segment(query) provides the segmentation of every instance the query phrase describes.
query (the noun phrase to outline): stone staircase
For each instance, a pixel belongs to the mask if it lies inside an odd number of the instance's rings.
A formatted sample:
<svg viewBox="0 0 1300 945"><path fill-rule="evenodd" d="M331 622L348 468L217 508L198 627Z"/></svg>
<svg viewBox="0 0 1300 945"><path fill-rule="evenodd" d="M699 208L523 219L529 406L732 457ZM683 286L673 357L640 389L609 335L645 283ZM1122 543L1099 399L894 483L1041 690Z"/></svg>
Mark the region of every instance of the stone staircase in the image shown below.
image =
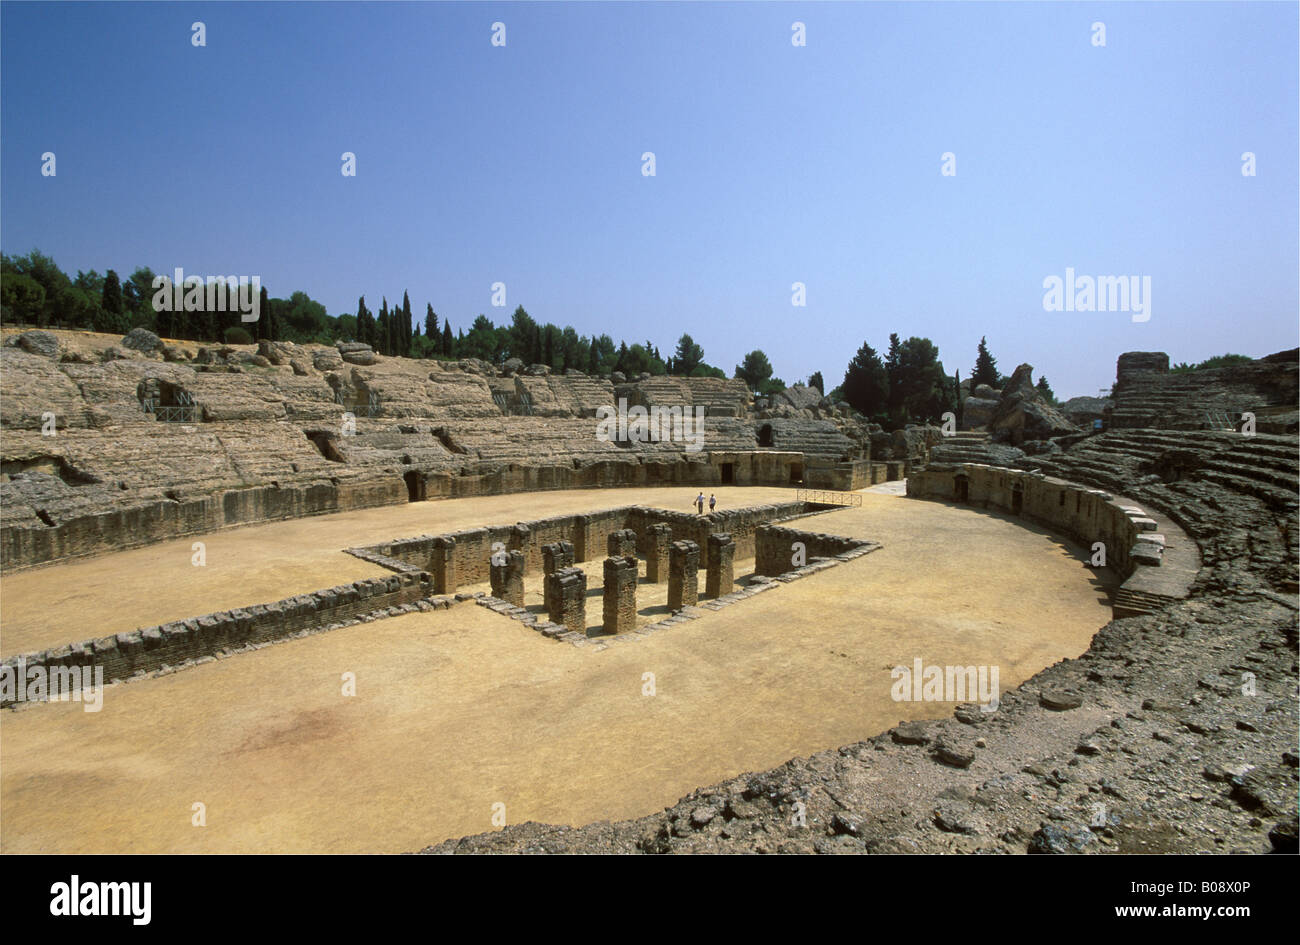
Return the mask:
<svg viewBox="0 0 1300 945"><path fill-rule="evenodd" d="M935 464L976 463L999 466L1013 465L1023 457L1023 452L1016 448L993 443L988 433L983 431L959 431L951 435L943 437L941 441L931 448L929 463Z"/></svg>

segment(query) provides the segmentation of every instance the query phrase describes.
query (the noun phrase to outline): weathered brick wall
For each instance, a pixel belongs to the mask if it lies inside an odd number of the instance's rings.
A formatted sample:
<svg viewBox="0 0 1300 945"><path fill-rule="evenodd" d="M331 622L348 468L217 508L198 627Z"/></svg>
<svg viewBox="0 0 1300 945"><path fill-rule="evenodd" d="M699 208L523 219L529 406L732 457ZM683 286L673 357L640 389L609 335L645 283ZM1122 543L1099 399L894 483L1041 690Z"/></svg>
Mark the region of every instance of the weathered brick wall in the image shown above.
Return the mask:
<svg viewBox="0 0 1300 945"><path fill-rule="evenodd" d="M726 533L731 535L737 546L736 557L743 559L754 555L754 534L759 525L803 515L812 510L808 503L792 501L732 509L723 508L702 516L694 512L658 509L653 507L635 506L627 508L627 525L638 533L638 552L648 556L652 542L651 525L662 522L670 525L674 539L694 541L699 546L706 547L709 534Z"/></svg>
<svg viewBox="0 0 1300 945"><path fill-rule="evenodd" d="M770 576L780 575L794 570L800 566L793 560L796 554L795 543L802 544L805 564L818 557L832 557L871 543L863 540L772 525L760 527L756 534L755 573Z"/></svg>
<svg viewBox="0 0 1300 945"><path fill-rule="evenodd" d="M112 552L175 538L206 533L233 526L407 502L407 488L399 477L356 482L321 482L299 485L250 487L193 499L139 502L112 511L75 517L37 528L10 526L0 528L0 557L7 570L65 558Z"/></svg>
<svg viewBox="0 0 1300 945"><path fill-rule="evenodd" d="M348 622L362 615L417 601L433 594L431 579L427 573L415 572L364 580L274 602L191 618L4 660L13 665L20 659L28 666L102 666L105 680L125 679L139 672L148 672L249 644L270 642L302 631Z"/></svg>
<svg viewBox="0 0 1300 945"><path fill-rule="evenodd" d="M907 495L914 497L959 502L959 484L964 478L966 491L965 504L983 508L994 508L1036 521L1076 539L1088 547L1099 541L1105 543L1108 565L1124 576L1132 573L1131 553L1140 530L1118 502L1105 492L1062 480L1011 469L977 464L957 464L950 466L935 466L915 472L908 480Z"/></svg>
<svg viewBox="0 0 1300 945"><path fill-rule="evenodd" d="M618 552L650 556L656 540L652 525L668 524L673 538L692 541L704 549L712 533L728 533L736 544L735 557L743 559L754 555L754 531L762 525L807 514L812 508L808 503L792 501L734 509L722 509L708 515L638 506L630 506L482 528L468 529L436 536L428 535L350 550L351 554L396 570L411 568L431 573L437 593L453 593L457 588L490 581L492 548L499 543L506 551L519 551L524 557L524 575L544 572L544 548L561 540L573 545L573 563L589 560L591 555L608 549L611 536L626 529L634 532L634 548L621 536ZM668 566L666 558L659 562L660 573Z"/></svg>

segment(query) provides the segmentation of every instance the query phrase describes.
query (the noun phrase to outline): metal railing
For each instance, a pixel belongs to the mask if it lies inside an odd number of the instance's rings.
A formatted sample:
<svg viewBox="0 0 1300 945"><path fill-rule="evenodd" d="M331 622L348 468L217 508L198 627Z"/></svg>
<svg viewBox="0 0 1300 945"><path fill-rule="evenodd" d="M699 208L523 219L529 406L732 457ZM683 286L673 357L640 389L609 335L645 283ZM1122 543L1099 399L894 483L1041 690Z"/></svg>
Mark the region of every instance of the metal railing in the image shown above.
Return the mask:
<svg viewBox="0 0 1300 945"><path fill-rule="evenodd" d="M376 391L369 391L367 402L364 408L359 401L350 405L341 388L334 391L334 402L355 415L363 415L373 418L381 415L382 411L381 397Z"/></svg>
<svg viewBox="0 0 1300 945"><path fill-rule="evenodd" d="M860 507L862 503L862 497L860 493L825 490L819 490L797 489L796 494L796 501L802 501L817 504L851 507Z"/></svg>
<svg viewBox="0 0 1300 945"><path fill-rule="evenodd" d="M1211 430L1221 430L1228 431L1235 430L1236 426L1227 413L1222 411L1206 411L1204 416L1206 427Z"/></svg>
<svg viewBox="0 0 1300 945"><path fill-rule="evenodd" d="M198 423L201 418L201 410L188 392L178 391L177 396L178 404L170 405L161 405L155 396L142 399L141 404L143 412L154 415L159 422Z"/></svg>

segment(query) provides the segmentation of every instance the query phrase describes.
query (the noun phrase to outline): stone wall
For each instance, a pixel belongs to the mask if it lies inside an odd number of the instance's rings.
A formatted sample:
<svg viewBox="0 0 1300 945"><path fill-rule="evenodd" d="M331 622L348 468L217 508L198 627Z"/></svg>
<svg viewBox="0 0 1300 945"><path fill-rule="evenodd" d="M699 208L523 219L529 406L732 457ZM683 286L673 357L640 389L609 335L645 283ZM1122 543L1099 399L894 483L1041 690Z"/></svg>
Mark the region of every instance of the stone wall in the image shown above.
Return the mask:
<svg viewBox="0 0 1300 945"><path fill-rule="evenodd" d="M122 550L175 538L209 533L232 526L403 503L408 495L402 479L389 478L335 483L324 481L306 484L242 488L197 498L146 500L135 499L110 510L67 515L50 524L38 520L27 527L18 524L0 527L0 557L7 570L63 559Z"/></svg>
<svg viewBox="0 0 1300 945"><path fill-rule="evenodd" d="M862 459L840 462L833 462L822 458L808 456L803 467L803 485L807 488L840 491L856 491L886 480L888 471L885 463ZM888 479L898 479L900 475L888 475Z"/></svg>
<svg viewBox="0 0 1300 945"><path fill-rule="evenodd" d="M279 601L206 615L6 659L4 663L46 667L102 666L105 681L118 680L213 655L217 652L276 641L299 633L355 621L358 617L421 601L433 593L429 574L413 572L355 582Z"/></svg>
<svg viewBox="0 0 1300 945"><path fill-rule="evenodd" d="M1041 523L1080 542L1090 548L1095 541L1105 543L1107 565L1126 578L1133 570L1131 554L1143 529L1109 493L1062 480L1012 469L975 464L961 464L949 466L933 466L908 478L907 494L912 497L945 500L1012 513Z"/></svg>
<svg viewBox="0 0 1300 945"><path fill-rule="evenodd" d="M628 528L635 533L635 550L621 543L617 550L649 556L655 540L652 526L662 523L670 526L672 538L689 540L705 548L712 533L729 533L736 545L735 558L743 559L754 556L754 531L763 525L805 515L815 509L809 502L790 502L723 510L707 515L637 506L631 506L476 529L468 529L437 536L427 535L361 548L348 549L349 553L396 570L414 569L431 573L438 593L452 593L456 588L489 581L491 548L499 543L508 551L519 551L524 557L524 575L543 571L544 547L560 540L572 543L574 562L586 561L609 550L610 535Z"/></svg>
<svg viewBox="0 0 1300 945"><path fill-rule="evenodd" d="M759 527L755 537L755 573L760 575L777 576L796 571L803 566L795 561L796 552L794 545L798 543L803 545L804 564L812 564L816 558L829 558L856 553L868 548L874 549L877 545L867 540L819 533L781 526L770 525Z"/></svg>
<svg viewBox="0 0 1300 945"><path fill-rule="evenodd" d="M730 509L721 509L702 516L694 512L667 510L638 506L628 508L627 523L638 534L638 551L643 555L648 554L651 541L650 526L661 521L671 527L673 540L689 540L704 548L707 544L709 535L716 533L728 533L736 543L736 557L742 560L754 556L754 535L757 528L763 525L808 514L816 509L810 503L792 501Z"/></svg>

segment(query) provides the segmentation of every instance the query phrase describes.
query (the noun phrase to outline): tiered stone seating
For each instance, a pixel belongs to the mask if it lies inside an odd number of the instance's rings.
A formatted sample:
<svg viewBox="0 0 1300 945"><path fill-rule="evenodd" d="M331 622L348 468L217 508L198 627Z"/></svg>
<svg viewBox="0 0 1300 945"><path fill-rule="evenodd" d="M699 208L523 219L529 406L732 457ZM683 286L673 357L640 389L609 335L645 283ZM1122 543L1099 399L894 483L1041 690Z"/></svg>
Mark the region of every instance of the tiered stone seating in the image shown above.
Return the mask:
<svg viewBox="0 0 1300 945"><path fill-rule="evenodd" d="M803 452L806 456L842 461L851 458L858 448L853 440L843 434L833 422L825 420L781 419L769 419L755 422L759 435L760 448L791 452ZM770 427L770 446L763 432L765 427Z"/></svg>
<svg viewBox="0 0 1300 945"><path fill-rule="evenodd" d="M1293 350L1245 364L1178 374L1168 374L1168 357L1157 353L1130 352L1120 356L1118 365L1114 407L1108 425L1113 429L1149 428L1197 430L1210 428L1206 416L1224 416L1236 423L1244 411L1259 412L1275 405L1294 405L1296 384L1298 351Z"/></svg>

